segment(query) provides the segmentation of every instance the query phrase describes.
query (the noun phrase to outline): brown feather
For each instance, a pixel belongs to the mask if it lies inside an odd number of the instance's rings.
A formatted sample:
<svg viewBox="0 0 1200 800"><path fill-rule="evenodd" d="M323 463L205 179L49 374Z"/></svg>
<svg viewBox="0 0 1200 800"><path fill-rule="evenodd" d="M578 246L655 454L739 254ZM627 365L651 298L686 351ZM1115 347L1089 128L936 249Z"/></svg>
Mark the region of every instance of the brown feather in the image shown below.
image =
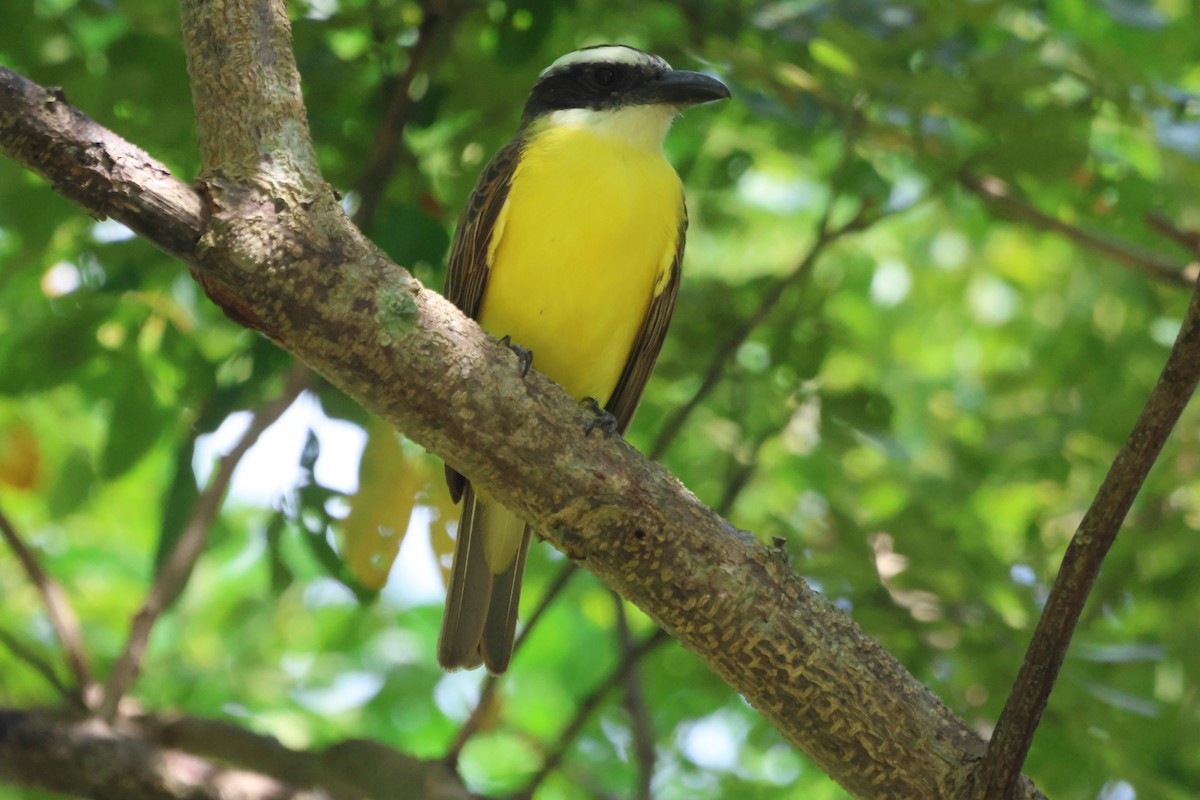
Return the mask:
<svg viewBox="0 0 1200 800"><path fill-rule="evenodd" d="M617 431L623 435L631 422L639 404L646 385L653 370L665 338L678 296L681 268L688 224L687 210L684 205L682 219L679 226L675 257L663 290L652 300L623 371L605 408L617 419Z"/></svg>
<svg viewBox="0 0 1200 800"><path fill-rule="evenodd" d="M490 672L503 672L511 657L521 579L529 538L527 530L518 556L505 574L493 575L486 562L481 534L485 527L484 519L491 509L476 498L469 480L447 464L444 471L453 502L463 501L464 509L460 520L439 645L438 659L445 669L474 668L486 660ZM495 223L505 203L524 140L520 135L494 156L474 188L453 239L444 293L447 299L473 319L478 317L490 270L488 255Z"/></svg>
<svg viewBox="0 0 1200 800"><path fill-rule="evenodd" d="M484 545L477 533L483 529L479 515L487 512L484 504L477 502L469 483L466 483L463 510L458 529L451 577L448 584L446 600L438 646L438 662L447 670L476 668L482 662L478 646L488 616L488 606L492 591L492 575L484 555Z"/></svg>

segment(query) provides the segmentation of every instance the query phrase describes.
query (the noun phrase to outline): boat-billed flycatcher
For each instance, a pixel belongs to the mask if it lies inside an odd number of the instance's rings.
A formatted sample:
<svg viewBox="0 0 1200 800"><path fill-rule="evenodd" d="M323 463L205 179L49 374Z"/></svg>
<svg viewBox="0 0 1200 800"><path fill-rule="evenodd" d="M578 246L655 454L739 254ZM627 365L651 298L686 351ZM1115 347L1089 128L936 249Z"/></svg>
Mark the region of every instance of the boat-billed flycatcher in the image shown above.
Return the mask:
<svg viewBox="0 0 1200 800"><path fill-rule="evenodd" d="M532 352L534 366L579 399L590 398L614 417L622 434L630 422L661 347L676 300L687 219L681 182L663 154L662 144L672 120L684 107L730 97L725 84L703 74L673 70L664 59L628 46L606 45L582 49L561 57L541 73L528 98L518 133L492 160L477 183L454 236L445 295L486 330ZM447 466L447 478L453 498L463 502L438 651L439 662L448 670L485 664L493 674L505 671L512 653L521 580L530 537L524 522Z"/></svg>

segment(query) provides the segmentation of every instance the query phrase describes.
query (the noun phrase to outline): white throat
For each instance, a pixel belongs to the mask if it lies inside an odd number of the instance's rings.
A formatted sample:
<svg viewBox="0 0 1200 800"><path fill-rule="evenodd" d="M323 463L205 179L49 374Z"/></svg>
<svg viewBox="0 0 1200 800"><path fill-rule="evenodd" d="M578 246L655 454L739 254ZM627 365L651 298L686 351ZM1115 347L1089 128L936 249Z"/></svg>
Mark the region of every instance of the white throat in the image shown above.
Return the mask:
<svg viewBox="0 0 1200 800"><path fill-rule="evenodd" d="M577 108L552 111L545 118L547 127L582 130L603 138L640 150L661 152L665 137L677 112L674 107L662 105L640 105L602 110Z"/></svg>

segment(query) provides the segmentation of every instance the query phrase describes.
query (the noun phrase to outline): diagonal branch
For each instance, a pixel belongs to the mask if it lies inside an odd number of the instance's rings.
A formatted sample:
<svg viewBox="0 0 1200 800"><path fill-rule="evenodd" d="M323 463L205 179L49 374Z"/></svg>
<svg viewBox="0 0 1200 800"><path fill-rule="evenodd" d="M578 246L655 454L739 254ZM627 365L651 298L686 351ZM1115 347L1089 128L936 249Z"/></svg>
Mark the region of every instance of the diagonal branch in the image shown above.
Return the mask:
<svg viewBox="0 0 1200 800"><path fill-rule="evenodd" d="M370 231L375 213L390 178L396 167L403 138L403 131L412 113L413 103L410 93L413 83L425 62L435 38L445 29L451 28L463 9L455 4L447 3L440 10L431 4L424 8L425 15L417 31L417 40L409 50L409 64L403 75L396 83L383 118L378 126L367 166L357 186L361 200L353 221L364 230Z"/></svg>
<svg viewBox="0 0 1200 800"><path fill-rule="evenodd" d="M1172 220L1161 212L1156 211L1147 215L1146 222L1153 229L1169 238L1196 258L1200 258L1200 231L1193 229L1182 229ZM1200 266L1193 264L1187 268L1193 272L1200 270Z"/></svg>
<svg viewBox="0 0 1200 800"><path fill-rule="evenodd" d="M558 736L557 745L525 787L515 794L510 800L531 798L536 790L546 778L560 766L569 747L579 735L588 721L604 699L624 681L644 656L671 639L663 629L659 629L625 652L616 667L580 703L573 718Z"/></svg>
<svg viewBox="0 0 1200 800"><path fill-rule="evenodd" d="M657 757L653 722L646 698L639 669L636 662L629 667L625 679L625 706L630 717L634 745L633 749L638 769L637 800L652 800L652 785ZM616 614L617 638L622 659L630 659L637 648L629 626L623 598L613 592Z"/></svg>
<svg viewBox="0 0 1200 800"><path fill-rule="evenodd" d="M979 177L963 171L959 177L959 183L1005 217L1026 223L1040 230L1057 233L1083 248L1095 252L1164 284L1180 288L1192 288L1200 272L1200 267L1175 262L1120 239L1071 225L1038 209L1016 195L1004 181L994 177Z"/></svg>
<svg viewBox="0 0 1200 800"><path fill-rule="evenodd" d="M734 329L732 333L724 338L709 364L700 383L693 394L685 403L674 410L664 422L649 451L650 459L659 460L666 452L692 414L719 384L726 370L741 347L770 314L791 287L803 283L811 273L817 261L827 247L836 240L863 226L860 217L856 217L857 222L829 230L822 221L816 238L791 272L776 281L763 293L756 309Z"/></svg>
<svg viewBox="0 0 1200 800"><path fill-rule="evenodd" d="M53 667L44 659L14 636L5 630L0 629L0 642L18 659L24 662L40 675L69 703L82 705L82 698L77 691L73 691L60 680Z"/></svg>
<svg viewBox="0 0 1200 800"><path fill-rule="evenodd" d="M125 648L115 663L107 681L98 713L101 718L111 721L117 714L120 701L136 681L153 626L187 581L205 544L237 465L263 432L281 416L309 383L312 374L304 365L297 363L287 377L279 395L254 413L249 426L235 446L222 458L208 486L200 496L180 536L165 559L141 608L133 619Z"/></svg>
<svg viewBox="0 0 1200 800"><path fill-rule="evenodd" d="M470 738L480 730L491 709L500 678L489 673L484 680L479 699L468 718L460 728L445 757L446 761L451 764L456 763L462 749ZM514 653L518 651L544 614L565 588L578 569L576 564L568 562L561 568L534 610L523 626L514 643Z"/></svg>
<svg viewBox="0 0 1200 800"><path fill-rule="evenodd" d="M830 179L830 195L816 226L814 239L791 271L771 285L763 294L757 307L721 344L711 360L699 385L688 401L673 411L664 422L649 451L649 457L656 461L665 454L692 414L718 385L725 371L745 342L766 319L790 289L807 281L820 257L829 246L846 236L866 229L882 218L888 212L878 213L867 200L861 200L854 216L840 226L830 227L835 207L842 194L841 185L854 157L854 144L864 122L857 108L853 107L845 110L847 122L843 135L841 155Z"/></svg>
<svg viewBox="0 0 1200 800"><path fill-rule="evenodd" d="M212 299L240 320L264 332L353 398L458 469L541 531L552 545L575 559L652 617L762 713L764 718L853 795L879 797L882 784L894 798L961 796L985 744L844 614L806 585L775 551L716 516L667 473L621 440L581 435L586 415L563 389L535 372L523 377L511 368L510 354L441 297L386 260L345 218L332 191L309 170L308 147L293 151L279 141L278 120L262 131L238 118L225 131L201 131L210 214L204 246L185 256ZM263 33L290 43L286 12L279 0L232 0L206 8L224 10L221 20L201 25L210 32L234 26L227 39L194 37L192 12L184 13L189 48L212 51L188 56L195 94L236 116L230 107L260 117L258 92L290 92L287 81L264 73L296 70L290 51L273 39L267 56L257 57L254 44ZM296 102L277 108L291 137L307 134L296 83ZM15 110L0 99L0 146L15 152L4 133ZM76 164L78 170L105 173L105 160ZM222 124L220 113L197 115L202 127ZM261 89L239 85L222 95L222 86L267 80ZM1023 798L1041 796L1029 782L1023 782ZM232 168L217 170L228 150Z"/></svg>
<svg viewBox="0 0 1200 800"><path fill-rule="evenodd" d="M76 203L97 218L113 217L170 255L186 260L195 248L204 222L199 194L172 175L165 166L135 146L108 131L68 103L62 89L45 89L0 65L0 151L49 180L55 191Z"/></svg>
<svg viewBox="0 0 1200 800"><path fill-rule="evenodd" d="M364 794L335 794L324 789L295 784L289 775L281 778L251 770L234 768L176 749L168 749L134 734L111 728L98 720L83 720L52 712L0 708L0 780L27 788L76 796L128 800L325 800L359 800Z"/></svg>
<svg viewBox="0 0 1200 800"><path fill-rule="evenodd" d="M16 555L27 575L41 596L52 628L62 647L69 667L80 693L80 698L87 702L88 692L94 681L88 665L79 622L70 601L59 583L46 573L33 553L24 542L6 515L0 510L0 533Z"/></svg>
<svg viewBox="0 0 1200 800"><path fill-rule="evenodd" d="M1008 800L1015 796L1016 783L1083 608L1104 559L1148 473L1200 380L1200 285L1196 286L1180 331L1163 370L1130 435L1118 453L1093 502L1081 522L1064 555L1063 562L1035 630L1023 663L995 730L980 775L982 796L988 800Z"/></svg>

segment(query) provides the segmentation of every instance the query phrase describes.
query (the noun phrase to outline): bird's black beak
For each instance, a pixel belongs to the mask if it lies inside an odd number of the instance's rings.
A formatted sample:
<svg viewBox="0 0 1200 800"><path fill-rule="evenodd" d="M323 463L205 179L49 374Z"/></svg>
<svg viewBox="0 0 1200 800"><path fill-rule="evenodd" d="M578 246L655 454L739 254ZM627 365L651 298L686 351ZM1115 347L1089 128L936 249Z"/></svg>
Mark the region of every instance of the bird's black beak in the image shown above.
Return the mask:
<svg viewBox="0 0 1200 800"><path fill-rule="evenodd" d="M680 108L729 98L731 94L727 86L719 80L700 73L678 70L672 70L636 90L637 103L648 105L656 104L676 106Z"/></svg>

